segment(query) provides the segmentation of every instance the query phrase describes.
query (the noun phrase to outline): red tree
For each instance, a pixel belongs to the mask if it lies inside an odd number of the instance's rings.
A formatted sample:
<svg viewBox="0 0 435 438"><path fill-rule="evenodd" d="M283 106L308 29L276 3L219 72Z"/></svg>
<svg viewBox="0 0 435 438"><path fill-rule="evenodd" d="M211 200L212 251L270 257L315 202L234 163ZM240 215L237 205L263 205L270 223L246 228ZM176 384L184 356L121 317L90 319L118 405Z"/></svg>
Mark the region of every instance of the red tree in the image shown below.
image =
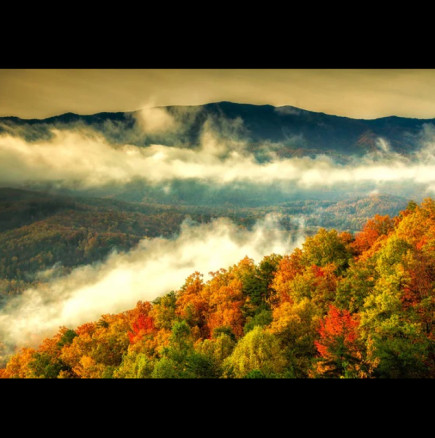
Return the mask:
<svg viewBox="0 0 435 438"><path fill-rule="evenodd" d="M132 332L128 333L129 338L131 345L137 342L141 339L146 335L152 333L155 329L154 321L152 317L144 314L140 314L136 320L132 325Z"/></svg>
<svg viewBox="0 0 435 438"><path fill-rule="evenodd" d="M394 221L387 215L385 216L375 215L373 219L369 219L365 225L362 231L356 235L355 241L350 245L358 255L370 249L380 236L386 236L394 227Z"/></svg>
<svg viewBox="0 0 435 438"><path fill-rule="evenodd" d="M328 313L322 322L319 329L320 341L315 341L315 345L320 355L317 372L329 377L338 377L351 376L358 368L358 364L361 356L357 344L359 320L357 315L351 315L349 311L345 310L341 310L330 304Z"/></svg>

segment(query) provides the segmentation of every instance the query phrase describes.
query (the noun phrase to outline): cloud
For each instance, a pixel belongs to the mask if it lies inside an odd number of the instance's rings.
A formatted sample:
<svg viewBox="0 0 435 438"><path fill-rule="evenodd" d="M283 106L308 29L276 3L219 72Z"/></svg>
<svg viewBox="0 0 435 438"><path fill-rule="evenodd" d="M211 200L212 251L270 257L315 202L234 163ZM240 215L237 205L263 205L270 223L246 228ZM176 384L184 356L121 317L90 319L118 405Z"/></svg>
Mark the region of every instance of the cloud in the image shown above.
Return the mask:
<svg viewBox="0 0 435 438"><path fill-rule="evenodd" d="M386 154L390 153L391 152L391 148L388 141L382 138L378 138L376 141L376 145L380 150Z"/></svg>
<svg viewBox="0 0 435 438"><path fill-rule="evenodd" d="M154 145L144 148L130 145L114 146L110 145L99 135L83 131L76 132L53 130L54 139L50 141L40 141L31 144L20 138L5 135L0 138L0 183L14 183L30 181L59 181L67 186L72 183L88 187L104 185L111 182L118 183L126 183L138 178L154 183L159 183L174 179L196 179L205 180L218 184L225 184L237 181L247 181L268 183L275 181L290 181L302 187L339 184L343 182L386 181L409 179L419 182L435 182L435 163L404 163L399 161L371 162L367 160L344 166L336 164L327 156L287 158L259 164L252 154L246 155L240 150L228 150L227 146L209 132L203 135L201 148L196 150L158 145ZM228 154L226 158L219 157L224 153Z"/></svg>
<svg viewBox="0 0 435 438"><path fill-rule="evenodd" d="M190 148L184 146L155 144L145 147L122 143L114 145L108 142L103 135L89 129L79 127L74 130L51 129L51 137L30 142L6 132L0 136L0 185L41 184L48 183L61 187L77 189L90 189L113 185L123 185L138 181L153 185L167 186L174 181L195 181L215 187L227 187L243 184L271 186L280 191L303 190L342 190L346 187L355 187L368 184L367 190L376 189L378 185L394 184L423 185L429 191L435 186L435 128L429 124L425 126L420 139L421 148L408 157L393 151L387 139L377 138L377 149L361 157L350 158L344 165L325 155L281 158L271 151L266 160L261 163L255 156L249 143L244 136L243 122L238 119L228 121L218 117L206 119L203 123L198 145ZM155 132L164 129L186 129L185 125L164 109L146 108L142 114L145 128ZM258 145L257 152L271 149L266 145Z"/></svg>
<svg viewBox="0 0 435 438"><path fill-rule="evenodd" d="M233 265L246 256L254 259L257 263L266 255L273 253L283 254L291 252L295 246L301 245L304 239L304 228L299 226L299 232L293 237L279 225L280 216L276 214L268 214L250 230L238 227L227 218L219 218L210 223L198 225L187 220L182 224L180 234L172 239L156 238L143 240L133 249L126 253L113 253L102 263L77 268L68 275L44 284L37 288L27 290L21 295L10 300L0 312L0 337L7 345L36 345L43 337L55 334L60 326L67 326L73 328L83 323L98 319L103 314L120 312L133 308L138 300L151 300L170 291L179 289L190 274L196 271L203 273L206 278L209 272Z"/></svg>
<svg viewBox="0 0 435 438"><path fill-rule="evenodd" d="M298 108L291 106L281 106L279 107L275 107L273 110L281 115L296 115L296 116L301 114L305 111Z"/></svg>
<svg viewBox="0 0 435 438"><path fill-rule="evenodd" d="M177 131L180 127L175 118L164 108L154 107L151 105L146 105L140 110L134 113L134 117L141 128L145 133L150 134L160 134L166 132L172 132Z"/></svg>

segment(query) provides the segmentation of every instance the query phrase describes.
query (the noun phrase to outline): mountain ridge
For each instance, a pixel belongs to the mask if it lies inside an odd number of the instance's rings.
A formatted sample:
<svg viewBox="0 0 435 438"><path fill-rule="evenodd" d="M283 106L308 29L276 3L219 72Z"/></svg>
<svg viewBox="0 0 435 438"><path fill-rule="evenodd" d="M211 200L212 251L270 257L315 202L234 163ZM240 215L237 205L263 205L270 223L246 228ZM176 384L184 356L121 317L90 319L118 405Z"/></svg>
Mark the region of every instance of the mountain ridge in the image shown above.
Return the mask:
<svg viewBox="0 0 435 438"><path fill-rule="evenodd" d="M0 132L18 135L32 142L41 139L47 140L53 137L53 129L75 129L90 128L103 135L110 144L129 144L144 147L154 144L196 149L201 144L204 128L211 129L224 141L242 140L248 143L252 152L258 161L268 160L267 150L273 150L279 158L309 156L324 154L340 159L351 156L361 156L368 153L379 151L378 141L382 140L387 141L392 152L408 155L420 148L425 125L435 125L435 119L421 119L392 116L373 119L357 119L311 111L291 106L280 106L243 104L224 101L196 106L183 106L177 105L154 108L164 109L176 123L178 131L164 130L152 132L143 129L140 110L128 112L103 112L90 115L79 115L71 112L44 119L22 119L15 117L0 117Z"/></svg>
<svg viewBox="0 0 435 438"><path fill-rule="evenodd" d="M386 116L373 118L363 118L351 117L328 113L321 111L315 111L291 105L282 105L276 106L269 104L255 104L240 102L227 101L223 100L196 105L158 105L151 108L155 108L191 108L217 106L224 104L228 104L238 106L244 106L262 108L284 109L288 108L308 113L323 115L340 118L353 120L374 121L393 118L398 119L416 120L435 121L435 117L429 118L410 117L400 116L394 114ZM18 120L28 122L46 121L51 120L65 116L72 116L85 117L109 115L134 114L139 112L143 109L139 108L139 109L127 111L104 111L87 114L81 114L69 111L64 113L60 113L52 116L41 118L27 118L16 116L0 116L0 121L5 119L14 120L14 121Z"/></svg>

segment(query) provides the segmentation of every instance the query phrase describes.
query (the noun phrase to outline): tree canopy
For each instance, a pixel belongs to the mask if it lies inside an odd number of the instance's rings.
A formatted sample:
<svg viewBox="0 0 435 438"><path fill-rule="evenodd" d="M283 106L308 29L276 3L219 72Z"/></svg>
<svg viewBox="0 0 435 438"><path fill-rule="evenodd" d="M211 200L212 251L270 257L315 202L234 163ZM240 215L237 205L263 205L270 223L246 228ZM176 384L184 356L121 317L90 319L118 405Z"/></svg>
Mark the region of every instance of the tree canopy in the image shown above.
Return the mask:
<svg viewBox="0 0 435 438"><path fill-rule="evenodd" d="M376 215L356 235L321 229L290 254L270 254L257 263L247 256L236 264L211 273L207 276L194 271L180 288L150 302L139 301L134 309L119 313L102 315L100 319L74 328L61 327L57 333L34 348L22 348L10 356L6 365L0 372L2 378L435 378L434 312L435 308L435 201L427 199L420 204L412 203L395 218Z"/></svg>

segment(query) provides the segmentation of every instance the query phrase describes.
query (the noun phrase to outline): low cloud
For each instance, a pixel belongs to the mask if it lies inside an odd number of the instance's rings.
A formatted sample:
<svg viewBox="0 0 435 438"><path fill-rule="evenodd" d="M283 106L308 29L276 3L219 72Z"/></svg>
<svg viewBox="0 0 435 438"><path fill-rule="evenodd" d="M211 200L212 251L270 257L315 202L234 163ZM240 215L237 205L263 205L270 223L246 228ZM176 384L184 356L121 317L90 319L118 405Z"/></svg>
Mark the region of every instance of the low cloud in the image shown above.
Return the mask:
<svg viewBox="0 0 435 438"><path fill-rule="evenodd" d="M295 107L289 106L279 106L281 107L276 107L275 106L274 111L282 115L295 115L297 116L304 112L300 109Z"/></svg>
<svg viewBox="0 0 435 438"><path fill-rule="evenodd" d="M28 143L24 139L7 134L0 136L0 185L17 185L27 183L55 183L63 187L84 188L100 187L109 184L125 184L139 179L152 184L166 183L175 180L194 180L217 185L233 184L238 182L261 184L286 183L303 189L321 187L332 187L344 184L403 182L407 181L432 187L435 183L435 142L427 137L422 147L411 159L392 152L386 140L379 139L376 154L356 159L344 165L337 163L327 156L285 158L259 163L245 142L235 139L230 142L215 135L212 129L202 131L200 148L196 149L166 146L155 144L148 147L141 147L130 145L111 145L100 135L88 130L69 131L53 129L53 139ZM432 134L431 128L427 128L427 133Z"/></svg>
<svg viewBox="0 0 435 438"><path fill-rule="evenodd" d="M146 105L140 110L134 113L134 116L141 129L147 134L159 134L167 132L173 132L180 129L180 125L172 115L164 108L155 107L151 105Z"/></svg>
<svg viewBox="0 0 435 438"><path fill-rule="evenodd" d="M265 255L273 253L285 254L290 252L304 241L304 228L299 226L299 232L293 237L279 225L280 215L268 214L250 230L238 227L227 218L219 218L210 223L198 225L187 220L182 224L180 234L174 239L155 238L142 240L137 247L126 253L113 253L102 263L80 267L67 276L55 279L35 289L29 289L20 296L10 300L0 313L0 338L7 345L36 345L43 337L53 335L61 325L73 328L83 323L98 319L102 314L120 312L134 307L138 300L151 300L170 291L179 289L189 275L195 271L199 271L207 276L209 272L233 265L247 255L258 263Z"/></svg>

